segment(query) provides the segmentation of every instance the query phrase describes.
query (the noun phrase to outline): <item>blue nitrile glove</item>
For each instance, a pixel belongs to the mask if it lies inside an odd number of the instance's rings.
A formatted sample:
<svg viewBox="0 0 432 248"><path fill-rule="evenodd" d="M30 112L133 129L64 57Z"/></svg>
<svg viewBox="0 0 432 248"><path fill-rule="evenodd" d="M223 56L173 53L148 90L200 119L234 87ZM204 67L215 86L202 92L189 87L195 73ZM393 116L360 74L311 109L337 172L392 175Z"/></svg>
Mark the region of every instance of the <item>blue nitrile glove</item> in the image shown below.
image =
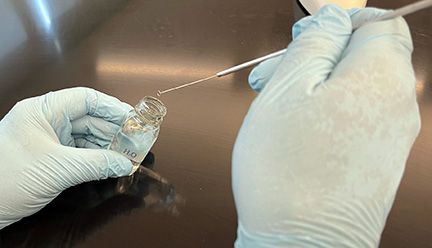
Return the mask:
<svg viewBox="0 0 432 248"><path fill-rule="evenodd" d="M111 139L122 123L131 107L115 98L88 88L73 88L49 93L45 95L24 100L16 104L13 108L0 122L0 229L38 211L55 198L63 190L71 186L88 181L128 175L132 170L132 165L130 161L120 154L106 149Z"/></svg>
<svg viewBox="0 0 432 248"><path fill-rule="evenodd" d="M263 63L251 72L250 83L254 89L263 89L251 106L238 135L233 154L233 188L239 220L236 247L377 247L403 173L410 150L419 132L420 122L418 107L416 100L416 82L411 62L412 43L407 23L401 18L366 25L351 34L352 26L383 13L377 9L356 9L347 11L335 5L327 5L315 15L301 20L293 28L293 40L283 58Z"/></svg>

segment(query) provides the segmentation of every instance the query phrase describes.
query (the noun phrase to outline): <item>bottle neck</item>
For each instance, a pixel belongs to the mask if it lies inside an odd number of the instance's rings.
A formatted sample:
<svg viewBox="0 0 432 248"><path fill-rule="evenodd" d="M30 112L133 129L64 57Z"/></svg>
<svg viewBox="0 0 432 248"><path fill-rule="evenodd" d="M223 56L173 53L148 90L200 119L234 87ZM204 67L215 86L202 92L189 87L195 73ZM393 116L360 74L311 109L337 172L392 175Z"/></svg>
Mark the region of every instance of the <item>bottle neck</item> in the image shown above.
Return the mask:
<svg viewBox="0 0 432 248"><path fill-rule="evenodd" d="M136 105L134 109L137 115L137 116L140 120L144 124L155 126L159 126L162 122L163 118L166 114L166 108L162 102L158 99L153 97L147 96L143 98L142 98L138 104Z"/></svg>

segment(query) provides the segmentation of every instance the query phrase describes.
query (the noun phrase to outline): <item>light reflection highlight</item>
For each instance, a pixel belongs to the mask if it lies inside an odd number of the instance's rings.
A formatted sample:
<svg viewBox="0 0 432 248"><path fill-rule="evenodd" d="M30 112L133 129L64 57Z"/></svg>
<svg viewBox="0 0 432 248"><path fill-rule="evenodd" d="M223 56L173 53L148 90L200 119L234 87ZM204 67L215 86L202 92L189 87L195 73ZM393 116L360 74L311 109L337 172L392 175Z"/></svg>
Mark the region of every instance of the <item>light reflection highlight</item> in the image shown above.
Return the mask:
<svg viewBox="0 0 432 248"><path fill-rule="evenodd" d="M62 48L58 38L57 37L54 41L54 43L56 50L57 54L62 54Z"/></svg>
<svg viewBox="0 0 432 248"><path fill-rule="evenodd" d="M423 93L424 87L424 85L422 81L417 81L416 90L417 94L419 94Z"/></svg>
<svg viewBox="0 0 432 248"><path fill-rule="evenodd" d="M418 97L419 97L423 95L426 79L425 81L425 75L421 72L417 71L416 74L416 93Z"/></svg>
<svg viewBox="0 0 432 248"><path fill-rule="evenodd" d="M46 4L46 2L41 0L37 0L36 2L38 7L39 12L47 27L49 28L51 25L51 21Z"/></svg>
<svg viewBox="0 0 432 248"><path fill-rule="evenodd" d="M198 70L196 66L175 65L134 63L109 61L103 61L97 63L97 69L98 74L103 75L111 75L115 74L122 75L126 75L130 74L149 77L158 77L163 75L166 76L177 77L186 73L192 77L201 77L210 75L214 75L216 71L209 68L199 68Z"/></svg>

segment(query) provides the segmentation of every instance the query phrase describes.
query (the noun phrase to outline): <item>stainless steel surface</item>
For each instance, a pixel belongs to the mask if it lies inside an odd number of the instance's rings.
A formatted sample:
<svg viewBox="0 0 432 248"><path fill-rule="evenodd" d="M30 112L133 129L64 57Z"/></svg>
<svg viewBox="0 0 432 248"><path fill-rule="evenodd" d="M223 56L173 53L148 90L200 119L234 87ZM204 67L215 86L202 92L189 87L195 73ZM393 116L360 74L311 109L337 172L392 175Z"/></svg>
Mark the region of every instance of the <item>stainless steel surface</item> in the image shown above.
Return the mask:
<svg viewBox="0 0 432 248"><path fill-rule="evenodd" d="M224 76L250 67L265 61L269 59L283 55L287 50L286 48L258 58L257 58L229 68L225 70L219 72L215 75L204 78L188 83L168 89L162 91L158 90L157 95L160 96L165 93L166 93L186 87L207 81L216 77ZM354 31L360 27L367 24L379 21L388 20L393 18L410 14L414 13L420 10L428 8L432 6L432 0L423 0L394 10L390 12L380 16L371 19L362 23L355 25L352 30Z"/></svg>
<svg viewBox="0 0 432 248"><path fill-rule="evenodd" d="M294 2L282 0L229 0L211 1L189 0L74 0L66 1L44 0L0 0L0 117L4 116L18 100L67 87L82 86L91 87L133 104L145 95L213 74L219 70L286 47L291 38L290 31L298 12ZM184 201L178 215L143 207L142 201L121 194L112 201L112 189L117 181L98 182L71 188L75 194L65 196L39 213L0 231L0 247L231 247L236 237L236 214L231 188L231 153L238 130L250 104L256 95L247 84L248 69L219 79L217 83L205 84L161 97L169 110L161 129L160 137L153 148L155 170L170 181ZM406 17L411 29L415 47L413 62L418 82L417 92L422 118L422 130L409 159L404 177L382 238L381 247L426 247L431 245L432 229L432 62L432 11L428 9ZM404 0L386 1L370 0L367 5L395 9L413 2ZM101 197L95 202L82 200L96 196ZM155 189L152 200L158 200L159 195Z"/></svg>

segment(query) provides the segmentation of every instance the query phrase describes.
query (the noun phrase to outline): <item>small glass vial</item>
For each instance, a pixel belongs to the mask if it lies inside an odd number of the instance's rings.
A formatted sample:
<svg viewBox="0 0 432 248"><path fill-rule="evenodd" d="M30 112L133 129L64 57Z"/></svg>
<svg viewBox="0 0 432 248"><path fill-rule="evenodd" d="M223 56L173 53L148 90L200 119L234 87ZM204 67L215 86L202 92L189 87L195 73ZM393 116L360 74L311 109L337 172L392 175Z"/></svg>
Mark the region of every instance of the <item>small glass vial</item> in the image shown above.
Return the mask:
<svg viewBox="0 0 432 248"><path fill-rule="evenodd" d="M166 108L162 102L158 99L150 96L145 96L130 112L128 116L117 133L116 133L108 147L109 150L113 150L118 152L130 159L134 167L132 174L136 171L143 160L157 139L163 118L166 114Z"/></svg>

